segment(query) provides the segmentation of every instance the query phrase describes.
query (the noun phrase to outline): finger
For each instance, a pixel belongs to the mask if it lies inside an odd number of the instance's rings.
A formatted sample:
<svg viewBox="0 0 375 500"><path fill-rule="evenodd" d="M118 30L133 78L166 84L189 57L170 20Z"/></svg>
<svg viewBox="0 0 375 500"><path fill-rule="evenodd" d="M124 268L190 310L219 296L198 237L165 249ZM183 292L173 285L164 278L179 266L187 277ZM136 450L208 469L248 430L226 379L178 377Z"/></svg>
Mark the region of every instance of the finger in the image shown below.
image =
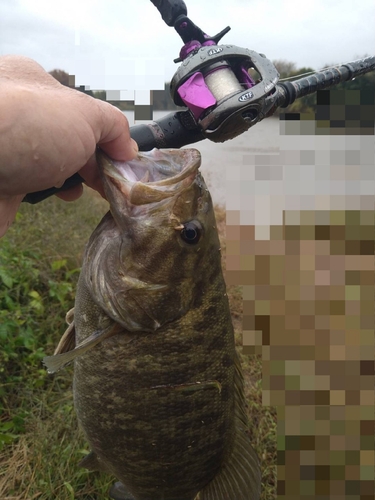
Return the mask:
<svg viewBox="0 0 375 500"><path fill-rule="evenodd" d="M123 142L124 136L122 136L112 141L106 142L99 142L98 144L103 151L111 158L118 161L129 161L134 159L138 153L138 145L134 139L130 138L130 146L128 145L125 146Z"/></svg>
<svg viewBox="0 0 375 500"><path fill-rule="evenodd" d="M0 239L4 235L14 220L18 209L24 196L23 194L21 195L17 195L9 197L2 199L0 197Z"/></svg>
<svg viewBox="0 0 375 500"><path fill-rule="evenodd" d="M95 190L105 199L105 194L98 167L96 161L95 155L93 155L83 168L78 171L79 175L85 180L85 184L91 188Z"/></svg>
<svg viewBox="0 0 375 500"><path fill-rule="evenodd" d="M83 192L83 188L82 184L79 184L67 190L56 193L56 196L61 199L68 202L77 200L82 194Z"/></svg>

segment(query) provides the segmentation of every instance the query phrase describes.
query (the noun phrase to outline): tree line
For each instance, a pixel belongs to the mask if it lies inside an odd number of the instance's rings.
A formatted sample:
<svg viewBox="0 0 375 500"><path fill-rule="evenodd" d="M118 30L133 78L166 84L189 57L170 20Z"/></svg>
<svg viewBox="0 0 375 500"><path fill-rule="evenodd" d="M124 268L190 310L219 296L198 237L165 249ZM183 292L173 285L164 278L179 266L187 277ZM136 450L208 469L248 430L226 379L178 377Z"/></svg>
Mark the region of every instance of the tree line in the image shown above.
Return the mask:
<svg viewBox="0 0 375 500"><path fill-rule="evenodd" d="M55 69L49 72L54 78L62 84L80 91L97 99L106 100L106 90L93 91L91 90L86 90L84 86L75 87L74 82L74 77L71 76L66 72L60 69ZM152 105L154 110L176 110L181 108L175 105L170 95L169 88L169 82L166 82L164 86L164 90L151 90ZM123 101L109 100L109 102L123 111L130 110L134 110L134 101Z"/></svg>
<svg viewBox="0 0 375 500"><path fill-rule="evenodd" d="M336 90L360 90L362 95L366 95L366 104L375 104L375 72L371 72L352 80L332 87ZM175 105L170 94L169 87L170 83L166 81L164 90L155 90L151 91L151 101L154 110L177 110L182 108ZM86 90L84 86L76 87L74 83L74 78L64 71L60 69L55 69L49 72L54 78L64 85L85 93L95 98L106 100L106 92L103 90L98 91ZM301 113L314 114L316 109L317 93L296 100L290 107L283 109L278 109L275 114L284 113ZM274 60L273 63L280 74L280 79L293 77L297 77L306 73L315 72L316 70L310 67L298 67L295 63L284 60ZM134 110L134 101L107 101L123 111L128 110ZM325 67L333 65L326 64Z"/></svg>
<svg viewBox="0 0 375 500"><path fill-rule="evenodd" d="M368 104L374 106L375 102L375 72L373 71L349 81L336 85L330 89L337 91L344 90L348 91L353 90L360 90L361 104ZM314 115L316 111L317 99L317 93L315 93L298 99L287 108L278 108L275 114L286 113L302 113ZM306 73L316 72L318 70L308 67L297 68L296 64L285 60L275 60L273 63L280 74L280 79L293 77L296 78ZM323 68L335 66L335 64L325 64Z"/></svg>

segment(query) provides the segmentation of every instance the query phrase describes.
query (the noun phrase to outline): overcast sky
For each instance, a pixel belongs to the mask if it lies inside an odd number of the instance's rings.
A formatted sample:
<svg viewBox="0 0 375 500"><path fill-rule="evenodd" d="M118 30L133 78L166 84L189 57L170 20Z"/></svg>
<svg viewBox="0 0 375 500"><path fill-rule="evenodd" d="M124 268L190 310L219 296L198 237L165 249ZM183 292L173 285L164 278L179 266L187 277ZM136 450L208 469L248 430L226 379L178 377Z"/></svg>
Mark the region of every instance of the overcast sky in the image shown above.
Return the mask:
<svg viewBox="0 0 375 500"><path fill-rule="evenodd" d="M182 43L177 33L163 22L158 11L149 0L0 0L0 54L21 54L35 59L48 71L58 68L76 76L76 85L85 85L92 89L102 88L115 90L157 88L171 79L178 66L172 60L178 56ZM282 59L295 62L297 67L308 66L318 69L326 64L347 62L375 53L375 0L312 0L308 1L284 0L186 0L189 18L208 34L214 35L228 25L233 29L220 42L248 48L263 53L271 60Z"/></svg>

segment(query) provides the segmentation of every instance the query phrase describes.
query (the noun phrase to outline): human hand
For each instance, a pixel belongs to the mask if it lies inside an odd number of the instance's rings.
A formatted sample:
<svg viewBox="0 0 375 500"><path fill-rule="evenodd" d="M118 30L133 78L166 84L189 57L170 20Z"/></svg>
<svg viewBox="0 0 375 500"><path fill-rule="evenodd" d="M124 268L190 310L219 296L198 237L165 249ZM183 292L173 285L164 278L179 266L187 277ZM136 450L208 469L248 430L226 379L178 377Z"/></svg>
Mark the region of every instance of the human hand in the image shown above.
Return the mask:
<svg viewBox="0 0 375 500"><path fill-rule="evenodd" d="M107 103L62 85L50 75L35 61L21 56L2 56L0 60L0 231L0 237L4 234L14 219L18 208L25 194L46 189L54 186L60 187L68 177L77 172L84 178L86 184L104 196L103 190L95 158L96 144L100 146L111 158L121 161L127 161L135 158L138 148L136 142L130 138L129 126L126 118L121 111ZM60 193L59 197L67 201L76 200L82 193L82 184Z"/></svg>

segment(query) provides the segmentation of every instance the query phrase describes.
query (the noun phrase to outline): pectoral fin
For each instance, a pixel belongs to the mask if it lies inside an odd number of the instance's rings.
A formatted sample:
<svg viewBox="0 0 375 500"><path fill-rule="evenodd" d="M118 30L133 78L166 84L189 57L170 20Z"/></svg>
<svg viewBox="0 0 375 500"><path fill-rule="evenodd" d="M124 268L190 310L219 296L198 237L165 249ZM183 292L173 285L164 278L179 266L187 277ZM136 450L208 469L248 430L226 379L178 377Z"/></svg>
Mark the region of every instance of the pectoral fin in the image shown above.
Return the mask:
<svg viewBox="0 0 375 500"><path fill-rule="evenodd" d="M76 344L75 341L75 326L73 321L72 323L70 323L67 329L64 333L59 343L54 352L54 355L61 354L70 351L74 349Z"/></svg>
<svg viewBox="0 0 375 500"><path fill-rule="evenodd" d="M105 339L111 337L119 332L119 326L115 324L104 329L98 330L93 333L77 346L75 346L75 340L73 343L73 337L75 337L74 323L71 323L59 343L54 355L43 358L43 364L47 367L48 373L54 373L64 367L80 355L84 353ZM70 346L74 348L70 350L66 349Z"/></svg>
<svg viewBox="0 0 375 500"><path fill-rule="evenodd" d="M73 308L69 310L66 315L66 321L69 326L73 321L74 319L74 312L75 308Z"/></svg>
<svg viewBox="0 0 375 500"><path fill-rule="evenodd" d="M59 343L54 352L54 355L61 354L73 350L75 347L75 336L74 313L74 308L71 308L66 315L66 322L69 326L64 333Z"/></svg>

